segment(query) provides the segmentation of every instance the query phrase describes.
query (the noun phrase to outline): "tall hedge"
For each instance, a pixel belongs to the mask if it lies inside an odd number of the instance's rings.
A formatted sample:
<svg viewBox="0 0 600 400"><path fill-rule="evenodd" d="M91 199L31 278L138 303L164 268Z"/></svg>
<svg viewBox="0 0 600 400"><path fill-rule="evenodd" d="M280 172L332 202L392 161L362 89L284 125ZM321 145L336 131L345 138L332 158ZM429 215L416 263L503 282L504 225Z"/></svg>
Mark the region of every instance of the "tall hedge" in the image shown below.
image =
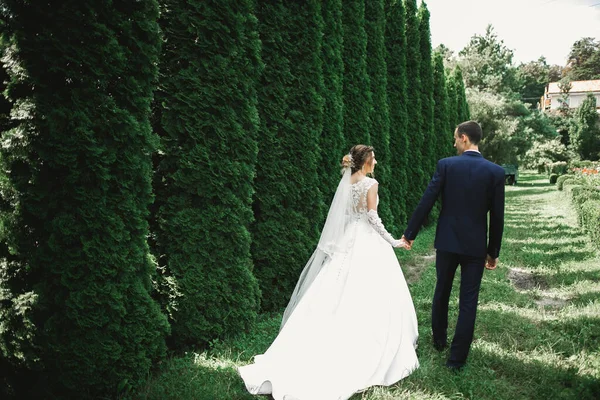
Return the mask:
<svg viewBox="0 0 600 400"><path fill-rule="evenodd" d="M322 95L323 99L323 127L319 145L321 154L319 170L321 191L326 205L331 202L340 178L339 168L342 156L348 151L343 133L344 124L343 89L344 70L343 55L343 34L342 11L342 0L330 0L322 3L323 27L322 59L324 90Z"/></svg>
<svg viewBox="0 0 600 400"><path fill-rule="evenodd" d="M0 288L3 294L0 304L0 346L12 367L11 394L19 398L115 398L137 388L147 377L152 362L164 356L167 322L150 296L152 264L147 243L148 227L148 207L151 201L151 158L156 142L149 123L150 104L156 77L160 43L157 3L151 0L140 1L125 5L85 0L71 1L49 0L34 6L22 1L4 1L1 10L4 27L3 40L7 45L4 61L9 68L10 82L6 94L15 103L11 114L15 128L3 132L0 153L0 170L8 172L1 178Z"/></svg>
<svg viewBox="0 0 600 400"><path fill-rule="evenodd" d="M406 99L408 116L407 123L407 130L409 145L407 149L409 161L407 171L409 179L407 206L410 213L415 209L425 188L425 179L423 149L425 138L423 130L423 123L421 91L421 63L420 30L416 0L405 0L407 51L406 60L407 82L407 95Z"/></svg>
<svg viewBox="0 0 600 400"><path fill-rule="evenodd" d="M317 222L323 220L323 210L317 168L330 168L316 164L319 159L319 136L322 130L323 102L321 95L323 88L321 53L323 24L320 1L292 2L279 0L271 2L258 2L258 11L260 36L263 44L262 55L265 67L259 87L259 112L261 119L258 162L254 204L255 222L252 229L253 236L252 251L255 268L262 292L262 307L266 310L278 310L286 305L302 270L316 245L321 225Z"/></svg>
<svg viewBox="0 0 600 400"><path fill-rule="evenodd" d="M387 228L393 231L394 223L390 203L392 196L390 186L392 178L391 174L390 129L390 121L387 92L387 73L385 39L385 29L386 19L384 5L384 0L365 1L365 27L367 35L367 68L370 79L373 106L371 110L370 127L371 144L375 147L375 152L378 163L375 172L376 179L380 182L379 195L382 200L379 205L378 211Z"/></svg>
<svg viewBox="0 0 600 400"><path fill-rule="evenodd" d="M365 26L365 0L346 0L343 7L343 45L344 79L343 89L344 99L344 134L346 141L347 149L356 144L371 144L370 134L372 101L371 86L367 68L367 36Z"/></svg>
<svg viewBox="0 0 600 400"><path fill-rule="evenodd" d="M435 141L436 157L438 159L444 158L453 154L453 132L450 127L448 119L448 94L446 86L446 78L444 68L443 54L435 52L433 56L433 84L434 114L433 133L436 137Z"/></svg>
<svg viewBox="0 0 600 400"><path fill-rule="evenodd" d="M464 80L461 68L458 64L453 71L454 77L454 82L456 86L457 110L457 124L466 121L470 120L470 112L466 97Z"/></svg>
<svg viewBox="0 0 600 400"><path fill-rule="evenodd" d="M168 306L172 327L172 343L177 347L201 343L252 328L258 310L260 294L257 281L252 272L250 225L252 221L252 181L255 174L258 148L257 139L259 124L256 87L262 66L256 18L252 0L217 2L171 0L163 2L160 24L166 38L162 56L160 89L157 93L160 118L156 127L161 137L161 159L157 173L160 182L157 186L158 220L157 244L166 276L171 278L176 290Z"/></svg>
<svg viewBox="0 0 600 400"><path fill-rule="evenodd" d="M447 111L449 128L453 133L460 120L459 108L458 85L456 81L454 70L446 70L446 76L448 99L448 104Z"/></svg>
<svg viewBox="0 0 600 400"><path fill-rule="evenodd" d="M402 1L396 1L386 0L385 6L386 20L385 42L386 46L386 60L388 80L387 87L387 93L389 106L390 126L390 155L391 179L388 190L394 195L390 200L390 205L394 219L396 225L401 229L402 225L407 223L407 213L413 211L407 209L408 187L408 148L409 144L407 133L407 98L406 66L407 44L405 32L405 12Z"/></svg>
<svg viewBox="0 0 600 400"><path fill-rule="evenodd" d="M434 133L434 101L433 97L434 91L431 38L429 22L430 22L430 15L425 2L422 2L419 8L418 13L420 40L419 38L420 52L420 80L421 84L420 88L421 94L421 129L423 137L422 154L424 177L424 184L425 186L433 174L437 162L436 153L437 142L438 137Z"/></svg>

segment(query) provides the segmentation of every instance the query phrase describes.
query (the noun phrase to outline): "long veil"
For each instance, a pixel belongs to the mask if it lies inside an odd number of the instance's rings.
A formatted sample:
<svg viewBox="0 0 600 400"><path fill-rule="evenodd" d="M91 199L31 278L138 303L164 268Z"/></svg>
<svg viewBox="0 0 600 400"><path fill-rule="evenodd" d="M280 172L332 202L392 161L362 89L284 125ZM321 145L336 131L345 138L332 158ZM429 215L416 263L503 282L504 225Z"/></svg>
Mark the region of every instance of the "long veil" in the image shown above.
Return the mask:
<svg viewBox="0 0 600 400"><path fill-rule="evenodd" d="M283 327L299 302L324 266L337 253L343 253L350 250L342 247L342 239L345 234L347 218L350 214L352 205L352 199L351 184L350 180L351 172L351 168L345 168L330 207L317 247L304 268L302 272L288 304L284 312L281 327Z"/></svg>

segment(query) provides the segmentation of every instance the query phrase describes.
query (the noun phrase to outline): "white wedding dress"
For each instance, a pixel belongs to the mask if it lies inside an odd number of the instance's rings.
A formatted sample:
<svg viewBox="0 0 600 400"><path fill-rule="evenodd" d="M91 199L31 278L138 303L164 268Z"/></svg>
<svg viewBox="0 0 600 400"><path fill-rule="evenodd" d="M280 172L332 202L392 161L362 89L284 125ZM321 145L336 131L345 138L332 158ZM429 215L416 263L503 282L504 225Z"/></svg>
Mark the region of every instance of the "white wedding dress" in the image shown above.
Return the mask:
<svg viewBox="0 0 600 400"><path fill-rule="evenodd" d="M271 394L275 400L344 400L373 385L391 385L407 376L419 366L415 351L418 335L416 314L407 285L392 246L396 242L385 229L375 210L367 210L367 192L377 180L366 177L351 186L352 206L346 217L344 233L339 243L348 250L337 254L327 260L291 313L273 343L264 354L256 356L253 364L240 367L239 372L249 392L253 394Z"/></svg>

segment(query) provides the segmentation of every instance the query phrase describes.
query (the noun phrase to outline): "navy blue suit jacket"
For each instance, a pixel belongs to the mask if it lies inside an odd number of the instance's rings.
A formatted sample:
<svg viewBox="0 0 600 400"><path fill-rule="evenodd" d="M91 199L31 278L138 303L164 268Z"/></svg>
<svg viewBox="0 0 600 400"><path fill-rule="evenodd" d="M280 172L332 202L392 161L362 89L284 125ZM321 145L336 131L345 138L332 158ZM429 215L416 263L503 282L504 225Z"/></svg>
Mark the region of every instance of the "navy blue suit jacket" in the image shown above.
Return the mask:
<svg viewBox="0 0 600 400"><path fill-rule="evenodd" d="M437 226L435 242L435 248L444 251L483 258L487 254L496 259L499 255L503 231L505 191L504 189L505 175L503 168L487 160L478 152L466 151L462 155L443 159L438 161L435 173L411 218L404 235L409 240L413 240L417 234L439 195L442 195L442 207ZM489 240L487 240L488 226L488 211L489 213Z"/></svg>

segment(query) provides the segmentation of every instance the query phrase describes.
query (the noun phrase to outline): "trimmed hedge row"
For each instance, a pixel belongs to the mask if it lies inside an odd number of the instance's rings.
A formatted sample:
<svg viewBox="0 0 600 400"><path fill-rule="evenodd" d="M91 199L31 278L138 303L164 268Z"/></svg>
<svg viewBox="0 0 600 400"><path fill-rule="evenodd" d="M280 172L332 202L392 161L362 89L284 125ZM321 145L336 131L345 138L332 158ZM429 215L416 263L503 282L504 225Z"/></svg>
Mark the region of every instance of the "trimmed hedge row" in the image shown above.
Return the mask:
<svg viewBox="0 0 600 400"><path fill-rule="evenodd" d="M600 186L590 185L585 179L571 175L558 177L560 189L566 192L571 200L577 214L579 224L592 239L593 244L600 248Z"/></svg>

